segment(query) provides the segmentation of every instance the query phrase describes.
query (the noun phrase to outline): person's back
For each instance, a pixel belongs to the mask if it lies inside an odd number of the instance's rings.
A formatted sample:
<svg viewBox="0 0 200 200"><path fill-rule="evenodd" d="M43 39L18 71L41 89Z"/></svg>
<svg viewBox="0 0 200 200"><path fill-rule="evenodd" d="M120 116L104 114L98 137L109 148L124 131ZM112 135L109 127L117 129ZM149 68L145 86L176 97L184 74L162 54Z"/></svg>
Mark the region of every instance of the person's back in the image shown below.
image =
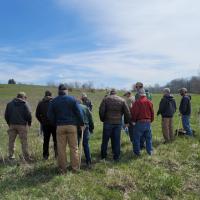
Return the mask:
<svg viewBox="0 0 200 200"><path fill-rule="evenodd" d="M8 145L9 155L9 159L13 159L15 157L14 154L14 144L17 136L18 134L21 142L21 143L23 155L25 160L30 161L30 159L28 149L27 132L28 134L28 126L31 126L32 118L30 109L26 101L26 95L24 92L20 92L14 100L7 104L5 112L5 119L9 127L8 132L9 140Z"/></svg>
<svg viewBox="0 0 200 200"><path fill-rule="evenodd" d="M160 102L159 107L157 114L157 115L161 114L162 118L162 129L164 140L165 140L164 143L167 143L173 141L174 137L173 128L173 116L176 111L176 103L174 98L170 93L170 88L164 88L163 92L163 96Z"/></svg>
<svg viewBox="0 0 200 200"><path fill-rule="evenodd" d="M144 141L146 141L146 150L149 155L153 154L152 153L152 139L151 126L151 122L153 122L154 118L154 114L153 105L151 101L147 99L145 92L144 88L140 89L138 93L140 96L141 97L137 100L136 100L131 109L132 119L132 121L135 125L135 130L133 136L133 150L135 154L135 155L139 156L140 154L141 140Z"/></svg>
<svg viewBox="0 0 200 200"><path fill-rule="evenodd" d="M53 99L52 97L46 96L39 102L39 103L36 109L36 117L41 124L43 124L47 125L51 124L47 116L47 114L50 103Z"/></svg>
<svg viewBox="0 0 200 200"><path fill-rule="evenodd" d="M78 105L75 98L71 96L64 95L60 95L53 99L50 105L52 107L51 109L53 110L55 117L50 116L50 112L49 114L49 118L53 120L56 125L76 125L79 123L80 119L80 110L78 109Z"/></svg>
<svg viewBox="0 0 200 200"><path fill-rule="evenodd" d="M157 115L161 114L163 118L164 117L168 117L166 118L172 117L173 117L173 116L176 111L176 103L174 97L171 95L164 95L162 99L161 100L159 107L159 109Z"/></svg>
<svg viewBox="0 0 200 200"><path fill-rule="evenodd" d="M7 106L5 114L5 118L8 124L13 124L24 125L28 124L31 125L31 121L32 119L30 109L28 105L24 100L19 98L15 98L15 99L11 101L11 102L7 104Z"/></svg>
<svg viewBox="0 0 200 200"><path fill-rule="evenodd" d="M36 117L40 123L43 134L43 157L46 161L48 159L49 155L49 143L51 135L52 135L53 140L54 144L55 159L57 156L57 148L56 131L56 127L48 118L47 114L49 107L50 104L53 98L52 99L52 94L49 90L45 91L45 95L43 99L38 104L36 110Z"/></svg>
<svg viewBox="0 0 200 200"><path fill-rule="evenodd" d="M132 118L133 122L136 122L144 119L149 120L150 120L151 123L154 119L153 105L150 100L148 100L146 96L142 96L137 100L136 100L132 107L131 111L132 115Z"/></svg>
<svg viewBox="0 0 200 200"><path fill-rule="evenodd" d="M71 96L68 96L68 91L65 85L61 84L60 86L59 84L58 91L59 95L51 101L48 111L47 115L51 122L57 125L57 138L58 160L58 165L61 172L61 173L65 173L66 171L66 147L67 143L69 144L70 152L70 157L72 169L75 171L78 169L79 165L78 153L77 132L77 126L80 126L82 131L83 130L84 124L83 119L79 105L75 98Z"/></svg>
<svg viewBox="0 0 200 200"><path fill-rule="evenodd" d="M127 123L129 116L129 112L127 108L129 108L128 107L124 99L116 95L109 95L108 97L104 98L104 99L100 107L100 117L103 122L106 122L112 124L120 124L122 120L122 116L124 113L125 117L125 123Z"/></svg>
<svg viewBox="0 0 200 200"><path fill-rule="evenodd" d="M116 91L114 90L115 89L111 90L110 95L103 99L100 106L99 111L99 115L102 122L104 122L103 132L101 150L101 158L104 159L107 157L107 148L109 140L111 137L111 142L113 154L113 159L118 162L120 155L120 137L121 131L122 115L124 115L124 120L126 125L126 127L129 122L130 118L130 111L124 99L116 95Z"/></svg>

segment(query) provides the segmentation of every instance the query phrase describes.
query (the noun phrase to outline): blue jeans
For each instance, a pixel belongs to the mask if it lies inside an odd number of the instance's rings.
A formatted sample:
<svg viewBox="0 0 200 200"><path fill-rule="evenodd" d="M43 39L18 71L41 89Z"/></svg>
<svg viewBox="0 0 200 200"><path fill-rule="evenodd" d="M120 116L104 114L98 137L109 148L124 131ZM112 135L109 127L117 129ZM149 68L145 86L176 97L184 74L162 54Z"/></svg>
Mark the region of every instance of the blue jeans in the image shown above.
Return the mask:
<svg viewBox="0 0 200 200"><path fill-rule="evenodd" d="M103 159L107 157L107 149L109 140L111 137L111 143L113 155L113 159L116 160L118 160L120 156L120 144L121 128L121 124L112 124L104 123L103 128L103 133L101 149L101 158Z"/></svg>
<svg viewBox="0 0 200 200"><path fill-rule="evenodd" d="M89 131L89 127L86 127L83 134L83 144L82 142L83 147L86 160L86 164L90 164L91 162L91 157L89 143L90 132ZM78 145L80 142L81 136L81 132L79 129L78 134Z"/></svg>
<svg viewBox="0 0 200 200"><path fill-rule="evenodd" d="M135 133L133 135L133 142L134 148L133 150L136 155L140 155L141 143L141 139L145 139L146 143L146 150L149 155L151 155L153 149L152 146L152 138L151 127L151 123L149 122L137 122L135 126Z"/></svg>
<svg viewBox="0 0 200 200"><path fill-rule="evenodd" d="M133 143L133 138L135 127L135 126L131 124L130 123L128 128L129 132L130 141Z"/></svg>
<svg viewBox="0 0 200 200"><path fill-rule="evenodd" d="M183 127L186 132L186 135L192 136L193 132L192 134L192 130L190 126L190 116L188 115L182 115L182 123Z"/></svg>

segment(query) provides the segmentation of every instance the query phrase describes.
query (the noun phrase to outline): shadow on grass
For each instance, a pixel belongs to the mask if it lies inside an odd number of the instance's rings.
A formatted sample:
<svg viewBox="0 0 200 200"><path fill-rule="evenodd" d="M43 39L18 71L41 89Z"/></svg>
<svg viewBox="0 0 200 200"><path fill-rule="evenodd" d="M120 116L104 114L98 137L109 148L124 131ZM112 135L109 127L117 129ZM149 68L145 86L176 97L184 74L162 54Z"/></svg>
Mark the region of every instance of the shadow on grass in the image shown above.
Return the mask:
<svg viewBox="0 0 200 200"><path fill-rule="evenodd" d="M16 175L16 171L16 169L12 170L14 171L10 173L15 175L11 176L8 177L3 180L1 180L0 185L0 193L2 194L6 192L12 191L16 191L28 188L32 188L37 187L41 185L50 181L54 176L58 175L57 169L53 166L54 167L48 166L42 166L38 167L34 167L33 169L24 170L24 174L23 172L22 175Z"/></svg>

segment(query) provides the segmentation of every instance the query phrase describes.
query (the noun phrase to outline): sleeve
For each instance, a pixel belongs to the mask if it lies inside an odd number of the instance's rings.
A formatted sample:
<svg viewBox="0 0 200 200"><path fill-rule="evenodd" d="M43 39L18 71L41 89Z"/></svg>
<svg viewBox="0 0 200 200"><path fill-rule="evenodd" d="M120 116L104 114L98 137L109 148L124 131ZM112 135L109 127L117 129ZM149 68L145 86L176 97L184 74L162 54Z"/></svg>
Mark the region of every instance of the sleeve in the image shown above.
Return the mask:
<svg viewBox="0 0 200 200"><path fill-rule="evenodd" d="M92 114L89 110L88 108L87 111L89 122L89 131L92 133L94 129L94 124L92 116Z"/></svg>
<svg viewBox="0 0 200 200"><path fill-rule="evenodd" d="M26 111L26 117L25 117L27 121L29 126L31 126L32 120L31 110L29 104L26 103L25 105Z"/></svg>
<svg viewBox="0 0 200 200"><path fill-rule="evenodd" d="M184 97L182 100L180 107L180 111L182 115L183 114L187 111L188 99Z"/></svg>
<svg viewBox="0 0 200 200"><path fill-rule="evenodd" d="M7 104L5 112L4 117L8 125L9 125L9 105Z"/></svg>
<svg viewBox="0 0 200 200"><path fill-rule="evenodd" d="M175 113L177 109L176 102L174 99L174 113Z"/></svg>
<svg viewBox="0 0 200 200"><path fill-rule="evenodd" d="M131 109L131 113L132 121L135 122L137 121L137 114L138 110L137 101L134 103L133 104Z"/></svg>
<svg viewBox="0 0 200 200"><path fill-rule="evenodd" d="M150 103L150 107L151 117L151 122L155 121L154 120L154 112L153 105L154 104Z"/></svg>
<svg viewBox="0 0 200 200"><path fill-rule="evenodd" d="M100 105L99 109L99 113L100 119L103 123L105 119L106 106L106 103L104 98Z"/></svg>
<svg viewBox="0 0 200 200"><path fill-rule="evenodd" d="M123 106L123 110L124 114L123 112L124 116L124 120L125 124L129 123L131 120L131 115L130 110L126 102L124 102Z"/></svg>
<svg viewBox="0 0 200 200"><path fill-rule="evenodd" d="M77 101L75 99L74 102L74 110L75 114L77 117L78 121L78 125L80 126L84 126L84 121L82 112L79 106Z"/></svg>
<svg viewBox="0 0 200 200"><path fill-rule="evenodd" d="M165 102L163 98L162 98L160 102L159 107L157 114L158 115L163 113L164 111L165 104L164 106Z"/></svg>
<svg viewBox="0 0 200 200"><path fill-rule="evenodd" d="M50 121L52 124L56 124L56 120L53 107L53 103L51 101L48 108L47 116Z"/></svg>
<svg viewBox="0 0 200 200"><path fill-rule="evenodd" d="M41 111L40 113L40 106L41 108L40 104L42 103L39 102L36 108L36 114L35 115L38 121L41 123L41 119L40 115Z"/></svg>

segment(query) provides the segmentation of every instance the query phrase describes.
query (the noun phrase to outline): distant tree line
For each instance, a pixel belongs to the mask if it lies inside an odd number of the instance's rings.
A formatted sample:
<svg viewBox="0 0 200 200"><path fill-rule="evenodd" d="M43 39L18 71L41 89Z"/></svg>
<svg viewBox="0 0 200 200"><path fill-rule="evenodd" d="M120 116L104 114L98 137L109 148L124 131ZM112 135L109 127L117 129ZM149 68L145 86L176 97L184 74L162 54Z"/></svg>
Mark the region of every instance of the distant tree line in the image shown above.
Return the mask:
<svg viewBox="0 0 200 200"><path fill-rule="evenodd" d="M87 90L91 92L94 92L95 90L95 89L94 85L92 81L85 82L83 83L76 81L74 82L72 82L64 83L66 87L67 87L69 91L73 91L74 89L79 90ZM57 86L56 84L52 82L48 82L47 85L50 86Z"/></svg>
<svg viewBox="0 0 200 200"><path fill-rule="evenodd" d="M185 79L183 78L179 79L175 79L171 81L165 85L163 86L158 85L160 84L156 84L153 86L149 86L148 88L150 92L155 93L162 92L162 90L166 87L170 88L172 93L177 93L179 89L184 87L188 89L188 92L193 93L200 93L200 75L198 76L194 76L189 79Z"/></svg>

